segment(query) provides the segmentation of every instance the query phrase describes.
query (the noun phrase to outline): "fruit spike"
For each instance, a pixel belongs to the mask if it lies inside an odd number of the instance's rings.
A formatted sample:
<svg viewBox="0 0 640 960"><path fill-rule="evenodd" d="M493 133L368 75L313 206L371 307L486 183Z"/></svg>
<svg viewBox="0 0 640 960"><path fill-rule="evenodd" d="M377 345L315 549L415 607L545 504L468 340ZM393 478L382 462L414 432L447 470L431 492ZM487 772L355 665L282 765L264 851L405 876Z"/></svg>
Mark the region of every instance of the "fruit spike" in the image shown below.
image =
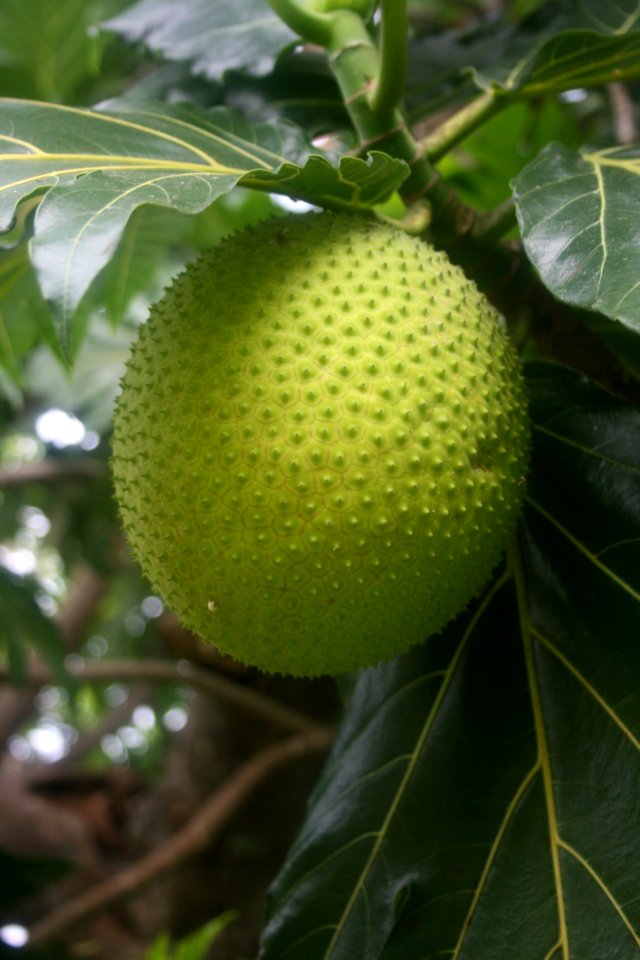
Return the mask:
<svg viewBox="0 0 640 960"><path fill-rule="evenodd" d="M529 427L519 363L495 311L462 272L428 244L372 220L322 212L269 221L235 235L188 267L155 305L134 346L117 405L113 445L115 491L132 550L149 579L187 626L235 658L268 671L304 675L335 674L387 660L445 626L483 586L501 557L520 507L529 441Z"/></svg>

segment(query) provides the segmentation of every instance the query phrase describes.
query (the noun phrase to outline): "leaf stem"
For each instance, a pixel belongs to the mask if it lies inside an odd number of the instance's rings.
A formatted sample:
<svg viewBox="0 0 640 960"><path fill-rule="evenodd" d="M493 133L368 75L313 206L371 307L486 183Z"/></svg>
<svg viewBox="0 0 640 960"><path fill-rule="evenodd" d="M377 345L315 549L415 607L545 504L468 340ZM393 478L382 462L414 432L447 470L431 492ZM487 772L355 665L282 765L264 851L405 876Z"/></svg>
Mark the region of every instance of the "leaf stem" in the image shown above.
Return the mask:
<svg viewBox="0 0 640 960"><path fill-rule="evenodd" d="M432 162L436 162L489 118L512 102L507 97L498 97L494 91L490 90L480 95L458 111L445 121L432 133L419 142L425 154Z"/></svg>
<svg viewBox="0 0 640 960"><path fill-rule="evenodd" d="M305 41L325 47L329 44L333 28L334 19L332 15L312 10L296 0L268 0L269 5L279 18Z"/></svg>
<svg viewBox="0 0 640 960"><path fill-rule="evenodd" d="M407 0L380 0L381 26L379 46L380 54L380 68L376 84L369 97L369 105L372 113L382 116L391 115L402 100L407 75L407 33L408 29Z"/></svg>

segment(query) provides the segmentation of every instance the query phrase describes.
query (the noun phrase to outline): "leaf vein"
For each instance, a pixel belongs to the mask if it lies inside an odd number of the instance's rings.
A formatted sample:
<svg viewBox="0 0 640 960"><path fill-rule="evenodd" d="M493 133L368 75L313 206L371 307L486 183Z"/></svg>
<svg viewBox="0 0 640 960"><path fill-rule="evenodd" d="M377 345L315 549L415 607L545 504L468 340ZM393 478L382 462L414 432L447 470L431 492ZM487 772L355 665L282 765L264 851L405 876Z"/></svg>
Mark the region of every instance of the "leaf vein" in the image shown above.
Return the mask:
<svg viewBox="0 0 640 960"><path fill-rule="evenodd" d="M640 602L640 593L618 575L599 559L595 553L589 549L547 511L528 494L525 494L525 501L547 519L559 532L608 577L635 600Z"/></svg>
<svg viewBox="0 0 640 960"><path fill-rule="evenodd" d="M531 631L537 638L550 652L572 675L578 681L601 708L616 725L636 750L640 753L640 741L598 691L564 654L541 632L532 626Z"/></svg>
<svg viewBox="0 0 640 960"><path fill-rule="evenodd" d="M586 859L574 848L565 841L560 839L559 844L561 848L578 862L585 870L605 895L622 921L626 928L633 938L637 946L640 946L640 936L629 919L626 915L621 905L615 897L605 882Z"/></svg>
<svg viewBox="0 0 640 960"><path fill-rule="evenodd" d="M412 757L378 833L377 840L372 849L339 920L332 938L324 954L325 960L329 958L351 914L360 895L364 889L371 870L380 852L390 826L397 812L401 800L405 793L431 731L447 691L454 677L463 653L476 625L501 589L510 578L510 574L506 573L497 579L481 602L464 633L444 677L439 691L420 731Z"/></svg>

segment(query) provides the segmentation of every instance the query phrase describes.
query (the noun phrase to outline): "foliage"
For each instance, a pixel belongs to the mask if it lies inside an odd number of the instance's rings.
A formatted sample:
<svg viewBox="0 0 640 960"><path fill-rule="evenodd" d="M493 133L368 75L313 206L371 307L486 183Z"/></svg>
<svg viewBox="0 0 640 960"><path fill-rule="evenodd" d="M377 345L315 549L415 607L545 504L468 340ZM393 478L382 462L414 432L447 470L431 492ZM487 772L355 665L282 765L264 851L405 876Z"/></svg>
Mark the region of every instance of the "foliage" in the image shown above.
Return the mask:
<svg viewBox="0 0 640 960"><path fill-rule="evenodd" d="M170 940L166 933L160 934L145 953L144 960L205 960L210 948L226 925L235 920L235 914L227 912L181 940L176 944L171 944Z"/></svg>
<svg viewBox="0 0 640 960"><path fill-rule="evenodd" d="M123 553L106 467L112 401L129 345L150 304L187 260L234 230L299 202L390 220L445 249L499 306L525 365L533 427L533 447L522 520L502 566L480 595L445 631L393 662L341 679L342 715L333 750L312 792L304 822L269 890L258 952L261 960L422 960L447 955L456 960L608 960L640 956L640 649L640 350L640 150L636 116L640 75L640 7L636 0L440 4L383 0L379 4L293 0L136 0L6 0L0 14L0 378L4 433L0 447L0 634L7 675L22 690L55 680L60 692L74 675L73 697L60 693L59 728L89 734L108 714L108 694L91 682L118 657L151 674L150 657L165 657L156 711L188 710L181 674L183 659L210 664L196 645L165 648L158 609ZM88 767L102 772L119 758L153 779L171 749L158 731L148 756L118 736L86 751ZM175 948L166 931L149 947L147 958L204 956L220 930L217 921ZM75 575L87 567L101 578L89 619L68 620ZM76 441L57 440L37 417L54 407L81 418ZM0 739L26 769L30 733L20 717L6 733L0 702ZM0 851L12 871L16 853L0 828ZM26 912L38 948L52 940ZM45 723L31 702L31 728ZM79 654L90 678L77 682ZM0 925L15 917L0 905ZM287 715L301 737L305 722Z"/></svg>

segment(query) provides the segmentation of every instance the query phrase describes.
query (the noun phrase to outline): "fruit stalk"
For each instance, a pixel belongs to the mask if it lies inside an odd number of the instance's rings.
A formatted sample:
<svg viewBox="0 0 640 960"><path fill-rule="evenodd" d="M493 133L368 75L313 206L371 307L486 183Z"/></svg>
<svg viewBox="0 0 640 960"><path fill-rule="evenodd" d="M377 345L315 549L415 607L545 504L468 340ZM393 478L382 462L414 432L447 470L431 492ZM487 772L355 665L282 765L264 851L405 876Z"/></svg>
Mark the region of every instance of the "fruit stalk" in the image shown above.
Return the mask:
<svg viewBox="0 0 640 960"><path fill-rule="evenodd" d="M329 40L331 35L333 16L314 10L293 0L268 0L270 6L279 17L286 24L305 41L325 47Z"/></svg>
<svg viewBox="0 0 640 960"><path fill-rule="evenodd" d="M405 80L407 23L405 0L383 0L381 7L381 47L377 46L361 16L355 10L343 8L324 13L313 11L293 0L268 0L271 7L285 23L305 40L323 46L359 141L358 152L363 154L375 148L408 163L411 172L399 191L409 205L419 199L427 199L433 208L436 220L442 217L461 226L466 233L469 209L442 179L420 143L413 137L401 109L401 99Z"/></svg>
<svg viewBox="0 0 640 960"><path fill-rule="evenodd" d="M377 83L370 97L370 105L373 113L382 116L393 112L402 101L407 75L407 37L408 25L406 0L381 0L380 67Z"/></svg>
<svg viewBox="0 0 640 960"><path fill-rule="evenodd" d="M354 9L342 8L320 13L302 9L297 0L267 0L275 12L306 41L317 43L325 48L330 65L359 140L358 152L362 154L375 149L406 161L411 173L398 190L409 207L426 200L431 210L427 231L430 239L439 247L443 248L475 278L485 290L493 287L493 278L484 276L487 243L500 238L503 232L503 210L493 219L492 215L479 214L461 200L456 191L442 179L426 146L439 158L484 118L503 104L503 99L486 95L461 110L437 142L437 132L430 141L419 142L414 138L401 109L401 84L390 81L396 60L399 79L403 75L407 41L407 24L404 16L405 0L383 0L380 5L381 21L381 45L379 49L361 15Z"/></svg>

